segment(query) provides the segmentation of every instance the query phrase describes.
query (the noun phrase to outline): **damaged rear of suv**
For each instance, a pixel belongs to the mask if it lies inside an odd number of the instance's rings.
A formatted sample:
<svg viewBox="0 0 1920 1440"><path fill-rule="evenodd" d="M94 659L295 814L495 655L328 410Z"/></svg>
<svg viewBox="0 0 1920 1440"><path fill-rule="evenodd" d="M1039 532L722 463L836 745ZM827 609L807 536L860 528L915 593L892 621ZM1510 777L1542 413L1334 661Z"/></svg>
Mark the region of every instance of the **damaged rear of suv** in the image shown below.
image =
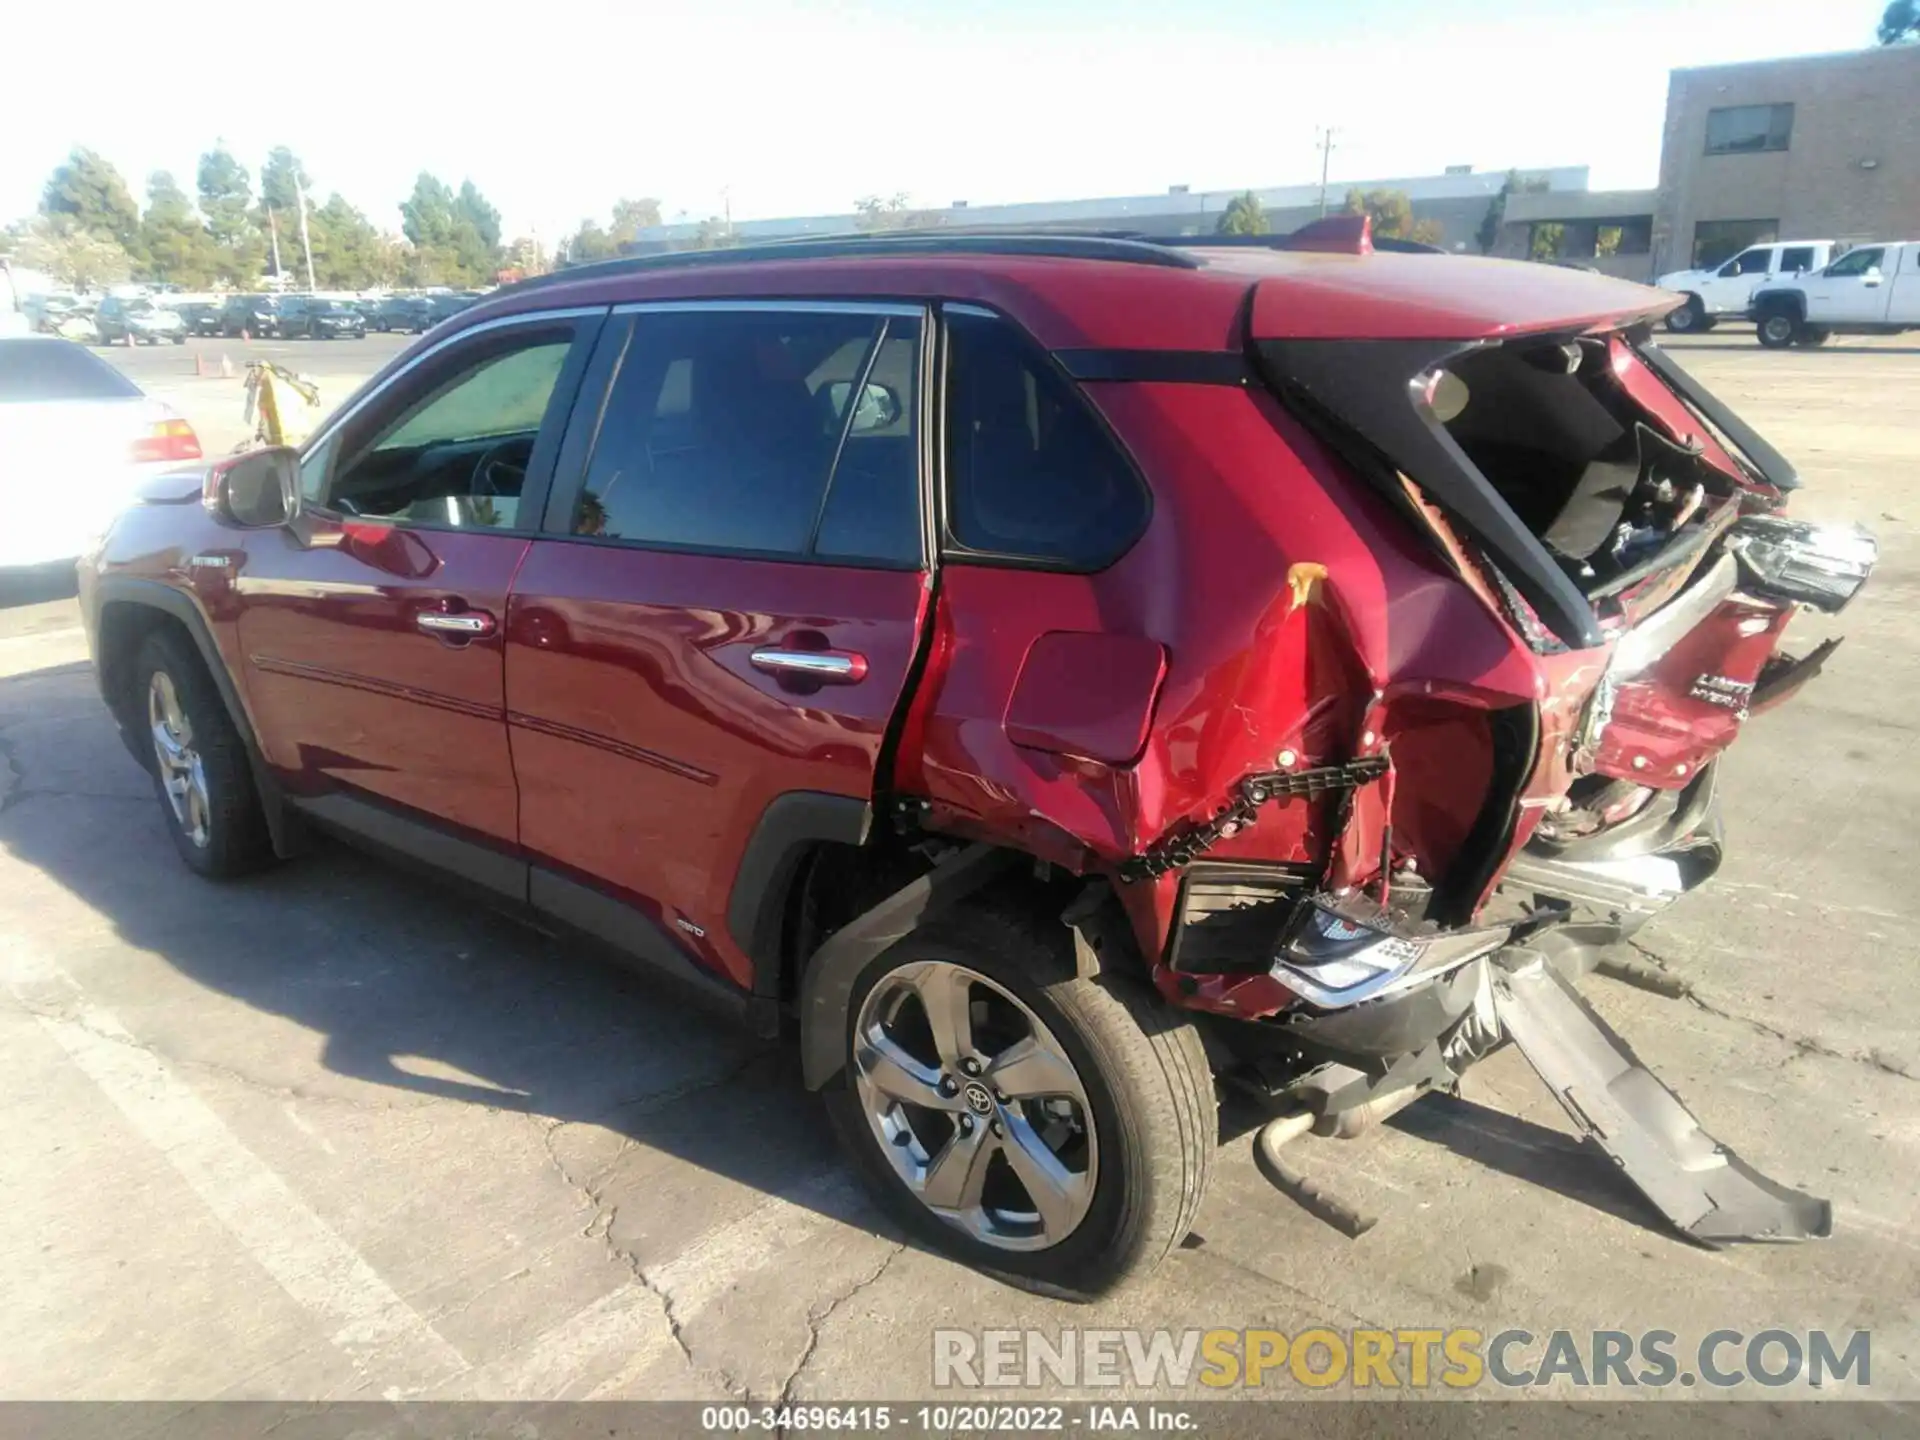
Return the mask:
<svg viewBox="0 0 1920 1440"><path fill-rule="evenodd" d="M693 980L769 1037L789 1022L851 1159L903 1220L966 1261L1046 1292L1086 1297L1149 1269L1189 1232L1217 1148L1216 1082L1249 1090L1279 1111L1263 1151L1304 1131L1350 1137L1513 1041L1588 1134L1684 1233L1702 1242L1825 1234L1828 1206L1761 1178L1711 1139L1577 995L1577 977L1720 863L1715 763L1746 721L1806 683L1832 646L1792 659L1779 646L1796 607L1840 610L1873 568L1872 539L1790 518L1791 467L1650 341L1674 296L1576 271L1374 245L1362 217L1248 244L1037 235L907 234L607 262L505 288L420 341L309 441L158 486L82 566L82 598L102 688L191 867L218 878L292 851L309 823L458 872L502 904Z"/></svg>
<svg viewBox="0 0 1920 1440"><path fill-rule="evenodd" d="M1167 1004L1190 1013L1212 1068L1280 1109L1269 1135L1355 1135L1513 1039L1574 1118L1681 1230L1701 1242L1826 1234L1827 1204L1767 1182L1712 1140L1579 997L1571 981L1720 863L1714 764L1749 715L1779 702L1820 667L1831 646L1795 661L1777 647L1797 605L1837 611L1867 578L1875 548L1864 532L1812 529L1780 516L1796 478L1785 461L1650 343L1669 296L1555 270L1374 251L1360 223L1335 220L1269 246L1203 251L1208 268L1246 282L1233 356L1094 350L1059 356L1145 474L1154 511L1130 550L1090 577L1085 607L1031 580L987 597L970 569L949 568L898 779L905 813L927 835L976 839L975 861L1013 850L1063 868L1079 978L1144 971ZM1009 1258L978 1247L1047 1230L995 1231L992 1207L955 1211L944 1191L973 1140L967 1119L921 1127L897 1083L894 1012L841 1004L835 981L880 966L855 923L827 942L806 975L810 1081L851 1073L844 1133L964 1240L976 1261L1060 1284L1051 1246ZM999 716L949 694L990 632L1011 674ZM907 1007L905 1050L941 1085L939 1026L918 1041L925 1005ZM1152 1087L1175 1096L1193 1082L1164 1061ZM1078 1141L1082 1177L1099 1162L1092 1123ZM858 1013L844 1065L842 1015Z"/></svg>

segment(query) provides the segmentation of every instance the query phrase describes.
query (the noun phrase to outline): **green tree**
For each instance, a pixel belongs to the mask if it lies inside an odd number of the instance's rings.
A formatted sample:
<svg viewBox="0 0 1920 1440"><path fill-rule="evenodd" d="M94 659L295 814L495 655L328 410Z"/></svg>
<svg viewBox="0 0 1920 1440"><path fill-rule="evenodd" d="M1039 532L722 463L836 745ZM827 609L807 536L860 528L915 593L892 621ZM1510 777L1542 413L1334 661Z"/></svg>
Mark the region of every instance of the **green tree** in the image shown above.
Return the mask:
<svg viewBox="0 0 1920 1440"><path fill-rule="evenodd" d="M190 200L169 171L155 171L148 179L148 207L142 220L142 248L146 257L146 269L154 278L179 284L191 289L204 289L212 283L220 271L220 255Z"/></svg>
<svg viewBox="0 0 1920 1440"><path fill-rule="evenodd" d="M488 202L470 179L464 181L453 203L453 212L457 222L463 222L470 226L490 256L499 249L501 241L500 215L497 209Z"/></svg>
<svg viewBox="0 0 1920 1440"><path fill-rule="evenodd" d="M70 217L39 215L29 220L17 234L8 259L22 268L41 271L80 292L130 278L134 264L128 252L113 239L87 231L72 222Z"/></svg>
<svg viewBox="0 0 1920 1440"><path fill-rule="evenodd" d="M55 168L45 187L40 211L51 219L97 237L109 239L130 253L137 251L140 237L140 212L131 192L118 170L95 151L77 146L65 162Z"/></svg>
<svg viewBox="0 0 1920 1440"><path fill-rule="evenodd" d="M1520 181L1516 170L1509 170L1500 189L1492 199L1476 233L1475 241L1481 254L1491 254L1498 242L1500 231L1505 222L1505 214L1509 198L1516 192Z"/></svg>
<svg viewBox="0 0 1920 1440"><path fill-rule="evenodd" d="M739 242L730 222L718 216L709 216L699 222L693 244L688 248L701 249L725 248L736 246Z"/></svg>
<svg viewBox="0 0 1920 1440"><path fill-rule="evenodd" d="M652 198L631 199L623 198L613 206L611 226L604 228L593 218L584 219L576 232L561 242L557 255L563 263L578 264L617 257L636 239L640 231L662 224L659 202Z"/></svg>
<svg viewBox="0 0 1920 1440"><path fill-rule="evenodd" d="M662 222L659 200L648 197L637 199L622 198L613 206L610 233L623 245L633 242L641 230L659 226Z"/></svg>
<svg viewBox="0 0 1920 1440"><path fill-rule="evenodd" d="M220 142L200 157L196 176L201 211L208 232L219 255L219 276L232 284L251 285L256 282L264 267L267 246L265 238L251 216L252 196L249 173Z"/></svg>
<svg viewBox="0 0 1920 1440"><path fill-rule="evenodd" d="M939 224L939 218L934 212L913 208L907 192L896 192L890 195L869 195L855 201L857 230L870 233L927 228Z"/></svg>
<svg viewBox="0 0 1920 1440"><path fill-rule="evenodd" d="M1406 238L1413 225L1410 197L1403 190L1378 189L1368 191L1348 190L1343 207L1346 213L1368 215L1373 235L1386 238Z"/></svg>
<svg viewBox="0 0 1920 1440"><path fill-rule="evenodd" d="M404 232L415 248L408 264L409 274L422 284L474 284L492 279L499 267L499 215L470 181L464 183L457 196L446 183L427 172L420 173L410 198L401 205Z"/></svg>
<svg viewBox="0 0 1920 1440"><path fill-rule="evenodd" d="M1529 244L1529 258L1536 261L1550 261L1560 257L1564 240L1564 226L1557 222L1535 223L1531 228Z"/></svg>
<svg viewBox="0 0 1920 1440"><path fill-rule="evenodd" d="M299 194L305 192L311 201L312 182L303 165L288 147L279 146L271 150L261 169L259 193L261 213L271 209L285 221L290 218L297 224Z"/></svg>
<svg viewBox="0 0 1920 1440"><path fill-rule="evenodd" d="M332 289L363 289L375 284L381 238L367 217L335 191L324 206L310 212L309 225L317 285Z"/></svg>
<svg viewBox="0 0 1920 1440"><path fill-rule="evenodd" d="M1920 0L1889 0L1877 30L1878 42L1884 46L1920 40Z"/></svg>
<svg viewBox="0 0 1920 1440"><path fill-rule="evenodd" d="M1215 227L1216 233L1222 235L1263 235L1270 232L1269 219L1256 194L1250 190L1231 198L1221 213Z"/></svg>

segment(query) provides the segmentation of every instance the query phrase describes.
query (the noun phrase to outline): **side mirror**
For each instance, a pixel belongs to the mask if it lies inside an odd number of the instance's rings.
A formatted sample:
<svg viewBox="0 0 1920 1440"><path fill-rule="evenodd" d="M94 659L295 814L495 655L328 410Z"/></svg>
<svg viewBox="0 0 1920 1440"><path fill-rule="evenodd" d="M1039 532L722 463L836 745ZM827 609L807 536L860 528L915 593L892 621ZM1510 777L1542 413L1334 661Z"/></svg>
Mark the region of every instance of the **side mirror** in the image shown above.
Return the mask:
<svg viewBox="0 0 1920 1440"><path fill-rule="evenodd" d="M1865 285L1876 286L1884 282L1881 270L1875 266L1869 268L1864 274L1863 278Z"/></svg>
<svg viewBox="0 0 1920 1440"><path fill-rule="evenodd" d="M864 387L852 419L851 434L870 433L888 428L900 419L902 412L901 402L897 394L881 382L869 381ZM829 396L834 408L838 410L845 404L850 382L839 381L829 386Z"/></svg>
<svg viewBox="0 0 1920 1440"><path fill-rule="evenodd" d="M220 522L244 529L267 529L289 524L298 516L301 507L298 454L292 447L278 446L254 451L219 462L209 469L203 486L202 503Z"/></svg>

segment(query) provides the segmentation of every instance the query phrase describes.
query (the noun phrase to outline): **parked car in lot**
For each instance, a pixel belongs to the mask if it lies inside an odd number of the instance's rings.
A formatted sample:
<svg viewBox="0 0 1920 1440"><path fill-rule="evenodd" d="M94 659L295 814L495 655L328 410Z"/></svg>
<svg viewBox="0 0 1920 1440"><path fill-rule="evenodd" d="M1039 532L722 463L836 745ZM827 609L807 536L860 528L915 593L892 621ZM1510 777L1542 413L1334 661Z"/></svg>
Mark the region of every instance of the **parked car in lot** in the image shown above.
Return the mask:
<svg viewBox="0 0 1920 1440"><path fill-rule="evenodd" d="M1193 1225L1216 1148L1215 1080L1233 1080L1323 1133L1353 1134L1513 1040L1586 1133L1682 1232L1707 1242L1826 1234L1827 1203L1760 1179L1711 1138L1577 997L1575 977L1720 864L1716 763L1750 717L1788 698L1825 660L1778 650L1795 607L1841 608L1873 566L1869 537L1788 519L1792 466L1647 339L1675 297L1594 274L1490 259L1374 250L1365 218L1341 216L1257 245L987 233L811 242L589 265L500 290L386 370L298 451L263 450L149 488L81 569L82 604L100 685L189 869L227 879L294 852L309 825L412 856L707 993L767 1037L795 1025L803 1064L855 1166L907 1226L960 1258L1049 1293L1091 1295L1152 1267Z"/></svg>
<svg viewBox="0 0 1920 1440"><path fill-rule="evenodd" d="M192 427L165 403L150 398L111 364L78 344L50 336L0 338L0 501L8 518L0 528L0 572L76 560L91 538L99 536L144 480L202 455Z"/></svg>
<svg viewBox="0 0 1920 1440"><path fill-rule="evenodd" d="M358 308L348 301L322 297L290 296L282 300L282 324L284 333L313 339L356 338L365 335L365 320Z"/></svg>
<svg viewBox="0 0 1920 1440"><path fill-rule="evenodd" d="M281 297L265 294L246 294L230 296L222 308L222 324L225 335L237 339L243 335L278 338L284 335Z"/></svg>
<svg viewBox="0 0 1920 1440"><path fill-rule="evenodd" d="M427 305L424 297L412 295L392 295L379 300L368 323L381 332L420 333L427 327L422 323Z"/></svg>
<svg viewBox="0 0 1920 1440"><path fill-rule="evenodd" d="M219 336L223 334L225 325L223 306L215 301L189 301L178 304L175 308L184 323L188 334L192 336Z"/></svg>
<svg viewBox="0 0 1920 1440"><path fill-rule="evenodd" d="M1835 242L1828 240L1768 243L1751 246L1720 265L1673 272L1658 277L1658 286L1684 295L1686 303L1668 313L1664 322L1668 330L1680 333L1709 330L1721 319L1751 319L1754 292L1778 279L1825 267L1835 252Z"/></svg>
<svg viewBox="0 0 1920 1440"><path fill-rule="evenodd" d="M158 344L165 342L185 344L187 336L186 324L180 314L145 297L124 298L110 295L101 300L93 318L99 343L109 344L131 339L139 343Z"/></svg>
<svg viewBox="0 0 1920 1440"><path fill-rule="evenodd" d="M1757 291L1753 303L1758 341L1768 348L1823 344L1835 334L1892 334L1920 327L1920 241L1898 241L1857 246L1821 270Z"/></svg>

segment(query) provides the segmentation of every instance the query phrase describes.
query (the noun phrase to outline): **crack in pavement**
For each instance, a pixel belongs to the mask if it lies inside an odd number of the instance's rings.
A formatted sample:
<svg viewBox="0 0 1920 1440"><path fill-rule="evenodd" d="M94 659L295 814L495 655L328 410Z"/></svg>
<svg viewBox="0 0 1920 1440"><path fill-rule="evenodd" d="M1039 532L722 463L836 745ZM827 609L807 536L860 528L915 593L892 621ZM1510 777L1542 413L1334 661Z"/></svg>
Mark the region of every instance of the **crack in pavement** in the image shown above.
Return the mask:
<svg viewBox="0 0 1920 1440"><path fill-rule="evenodd" d="M657 1300L670 1337L693 1372L713 1374L732 1397L746 1399L746 1391L730 1373L701 1364L687 1339L672 1294L657 1284L638 1255L616 1243L613 1230L620 1206L609 1202L598 1184L633 1144L629 1138L613 1158L583 1179L576 1177L554 1147L557 1135L571 1125L601 1123L571 1119L554 1122L543 1130L543 1147L550 1164L563 1182L583 1199L593 1215L580 1234L585 1238L600 1240L611 1257L631 1274L636 1284ZM770 1058L768 1052L756 1051L716 1076L645 1094L610 1106L604 1115L639 1104L638 1115L650 1114L684 1098L727 1086Z"/></svg>
<svg viewBox="0 0 1920 1440"><path fill-rule="evenodd" d="M824 1326L843 1305L878 1281L907 1247L902 1242L894 1244L876 1267L866 1275L857 1279L844 1291L830 1300L824 1307L810 1306L807 1317L808 1339L801 1354L780 1389L776 1407L791 1406L793 1387L811 1363L818 1348Z"/></svg>
<svg viewBox="0 0 1920 1440"><path fill-rule="evenodd" d="M1627 940L1628 947L1653 963L1660 971L1678 978L1682 998L1700 1011L1740 1025L1790 1046L1797 1056L1812 1055L1860 1066L1875 1072L1920 1083L1920 1074L1878 1048L1849 1051L1814 1036L1790 1032L1761 1019L1728 1008L1706 998L1672 961L1636 940Z"/></svg>

